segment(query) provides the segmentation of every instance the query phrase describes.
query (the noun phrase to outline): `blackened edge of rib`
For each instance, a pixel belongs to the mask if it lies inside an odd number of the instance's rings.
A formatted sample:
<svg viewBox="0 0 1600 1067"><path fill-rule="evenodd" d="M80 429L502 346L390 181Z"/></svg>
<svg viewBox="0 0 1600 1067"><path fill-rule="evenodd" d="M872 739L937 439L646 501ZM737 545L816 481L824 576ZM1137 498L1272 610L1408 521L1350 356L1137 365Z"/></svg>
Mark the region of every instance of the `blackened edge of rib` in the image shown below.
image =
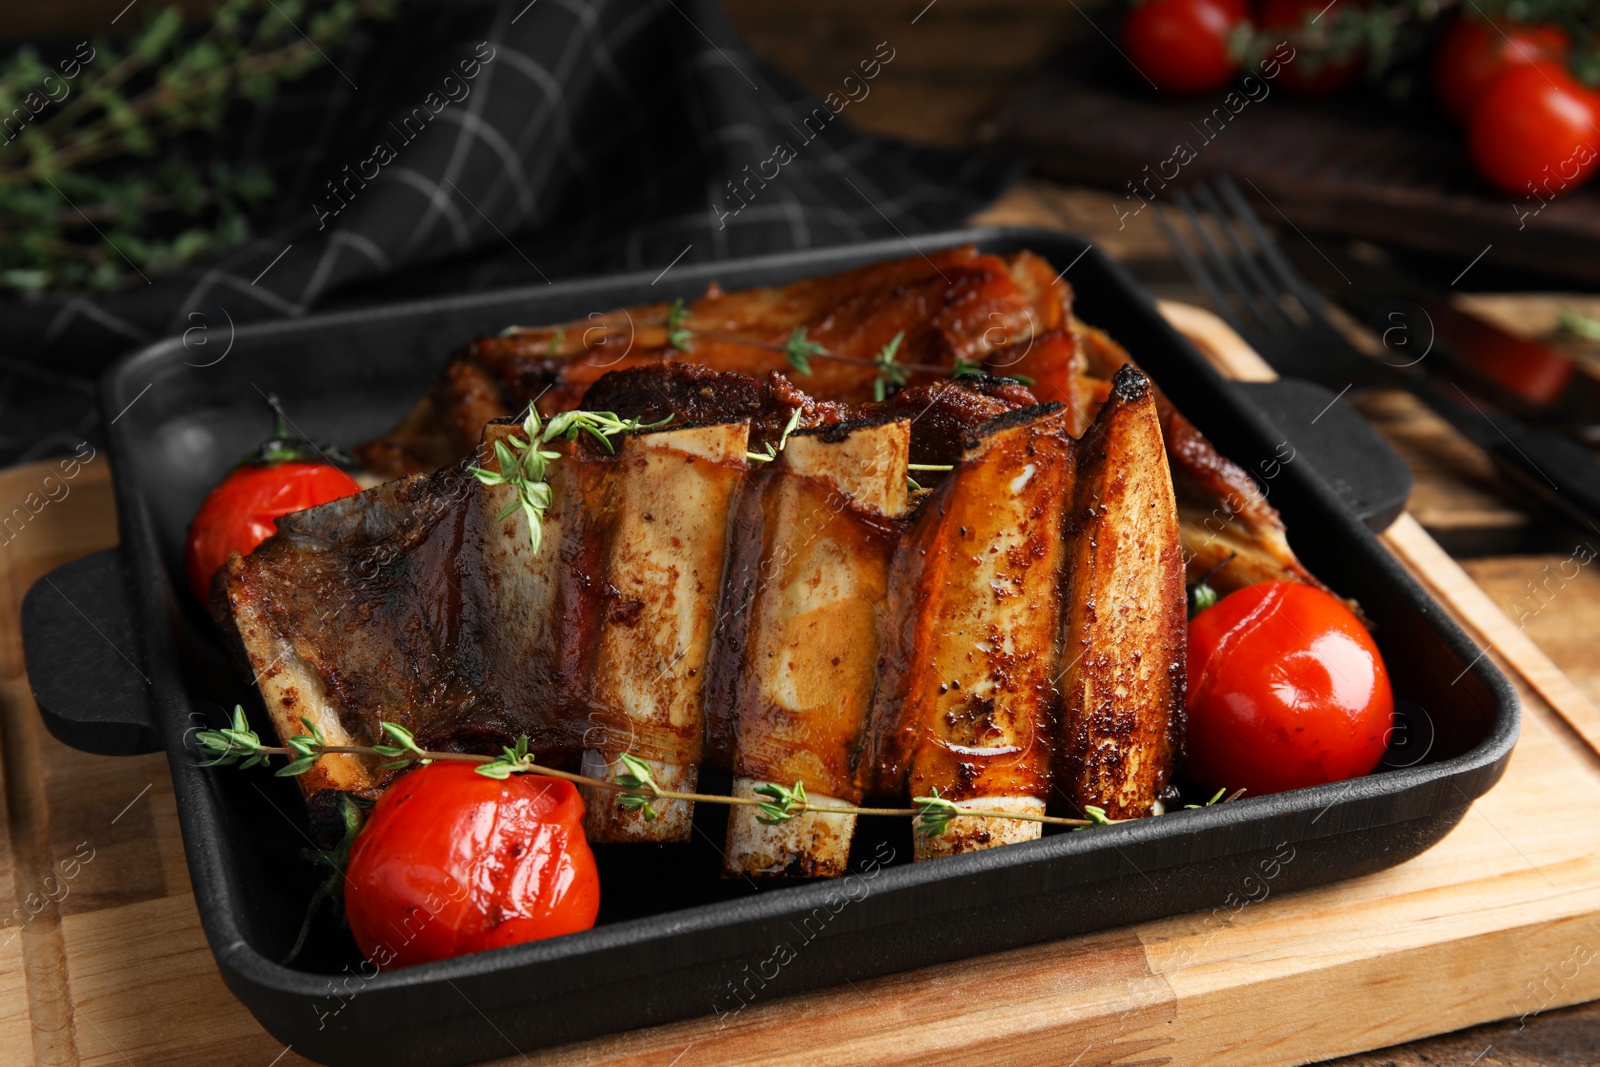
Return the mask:
<svg viewBox="0 0 1600 1067"><path fill-rule="evenodd" d="M1135 402L1142 398L1149 392L1151 385L1150 380L1133 363L1126 363L1118 370L1113 378L1111 395L1122 402Z"/></svg>
<svg viewBox="0 0 1600 1067"><path fill-rule="evenodd" d="M992 417L976 427L965 443L967 449L975 447L985 438L1001 431L1026 424L1046 417L1064 409L1064 405L1059 402L1051 401L1012 410Z"/></svg>
<svg viewBox="0 0 1600 1067"><path fill-rule="evenodd" d="M796 429L790 436L816 436L824 443L833 444L841 442L860 429L884 425L900 421L911 421L911 417L903 412L897 411L884 411L866 414L862 417L846 421L832 423L810 428Z"/></svg>

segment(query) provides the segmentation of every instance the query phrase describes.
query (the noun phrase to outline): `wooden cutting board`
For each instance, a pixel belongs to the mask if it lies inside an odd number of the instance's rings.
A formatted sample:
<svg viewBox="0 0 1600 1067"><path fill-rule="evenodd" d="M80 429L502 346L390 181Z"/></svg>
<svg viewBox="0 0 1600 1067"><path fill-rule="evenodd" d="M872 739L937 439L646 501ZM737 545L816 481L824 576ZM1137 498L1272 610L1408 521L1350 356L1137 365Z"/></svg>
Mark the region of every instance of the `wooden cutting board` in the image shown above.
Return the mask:
<svg viewBox="0 0 1600 1067"><path fill-rule="evenodd" d="M1270 895L1237 911L1225 907L751 1006L723 1021L709 1017L610 1037L526 1057L508 1045L506 1063L579 1064L889 1063L998 1064L1299 1064L1600 997L1600 727L1596 710L1407 515L1384 538L1514 678L1526 704L1523 736L1504 779L1437 848L1392 870L1309 891ZM43 731L24 676L17 620L21 598L33 581L62 562L117 542L108 467L100 455L20 529L0 531L0 728L5 815L0 842L0 1064L287 1064L307 1062L266 1034L220 982L195 912L164 755L106 759L71 751ZM1182 305L1166 305L1165 312L1234 375L1261 377L1265 367L1214 316ZM48 464L0 471L0 512L46 496ZM83 655L115 656L109 648L84 648Z"/></svg>

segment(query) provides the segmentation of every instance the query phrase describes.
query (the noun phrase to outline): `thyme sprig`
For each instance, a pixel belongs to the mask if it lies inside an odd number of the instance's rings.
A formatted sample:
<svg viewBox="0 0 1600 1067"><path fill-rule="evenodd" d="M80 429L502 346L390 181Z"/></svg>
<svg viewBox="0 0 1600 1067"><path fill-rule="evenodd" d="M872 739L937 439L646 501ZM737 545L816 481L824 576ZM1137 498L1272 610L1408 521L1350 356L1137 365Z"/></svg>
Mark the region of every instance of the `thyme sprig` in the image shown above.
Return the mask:
<svg viewBox="0 0 1600 1067"><path fill-rule="evenodd" d="M754 788L753 793L770 798L765 802L758 803L759 813L757 821L767 825L776 825L788 820L807 809L808 802L803 780L797 780L792 788L773 783L764 783Z"/></svg>
<svg viewBox="0 0 1600 1067"><path fill-rule="evenodd" d="M623 810L640 812L646 821L653 821L660 815L653 805L663 796L664 792L655 781L648 765L630 753L621 753L620 762L627 768L627 772L616 777L615 782L626 790L617 798Z"/></svg>
<svg viewBox="0 0 1600 1067"><path fill-rule="evenodd" d="M928 796L913 798L919 809L914 822L914 828L919 835L926 837L936 837L944 833L955 818L961 814L961 809L954 803L940 796L936 786Z"/></svg>
<svg viewBox="0 0 1600 1067"><path fill-rule="evenodd" d="M674 300L669 309L666 321L667 341L670 346L681 351L688 352L693 350L692 332L684 326L689 314L684 301L681 297Z"/></svg>
<svg viewBox="0 0 1600 1067"><path fill-rule="evenodd" d="M201 767L268 765L273 756L295 757L275 772L280 778L306 774L321 755L352 754L387 758L384 768L397 769L412 763L459 762L475 764L475 772L500 781L514 774L537 774L619 794L619 803L625 810L640 812L647 821L660 817L659 802L678 801L757 807L757 820L772 826L806 813L911 817L918 832L931 837L943 832L956 817L1012 819L1079 829L1112 825L1124 820L1108 819L1103 809L1086 805L1086 819L960 807L933 790L929 796L915 797L911 808L876 808L839 804L815 804L810 799L801 780L789 787L767 782L756 787L753 798L666 790L656 781L647 762L627 752L617 756L625 771L608 780L539 765L525 735L497 756L421 749L410 731L396 723L380 722L381 731L395 744L363 745L330 745L313 723L300 719L311 733L288 738L282 746L265 745L249 725L241 706L236 706L230 727L197 732L195 741L214 758L201 762Z"/></svg>
<svg viewBox="0 0 1600 1067"><path fill-rule="evenodd" d="M782 432L776 445L770 441L766 442L764 449L760 451L746 451L747 460L761 462L770 462L776 459L778 454L784 450L790 434L798 427L802 412L797 406L793 411Z"/></svg>
<svg viewBox="0 0 1600 1067"><path fill-rule="evenodd" d="M537 554L542 545L542 522L553 498L547 478L549 464L563 453L541 447L558 439L570 441L587 432L609 452L615 452L611 437L622 433L659 428L671 421L672 415L652 424L636 419L623 419L611 412L568 411L560 413L544 423L531 403L521 426L524 437L513 434L495 441L494 450L499 469L495 472L475 466L468 469L485 486L510 486L514 491L513 499L499 514L498 521L505 521L520 509L526 519L531 549Z"/></svg>
<svg viewBox="0 0 1600 1067"><path fill-rule="evenodd" d="M886 400L892 388L897 391L909 381L909 369L897 361L897 352L904 339L904 331L899 331L879 352L873 362L878 371L878 376L874 382L874 400L881 403Z"/></svg>
<svg viewBox="0 0 1600 1067"><path fill-rule="evenodd" d="M825 346L818 342L808 339L805 328L801 327L793 331L784 347L784 353L789 366L802 376L810 376L812 372L810 363L811 357L827 358L829 353Z"/></svg>
<svg viewBox="0 0 1600 1067"><path fill-rule="evenodd" d="M197 144L197 135L217 135L240 105L258 108L288 84L327 64L364 19L392 17L396 0L319 0L315 4L267 0L225 0L212 11L203 30L186 30L182 9L175 4L149 16L143 28L128 36L81 41L71 54L51 64L32 45L19 48L0 65L0 114L8 117L0 160L0 288L27 293L76 290L111 291L243 242L251 235L251 214L275 192L272 178L261 166L228 164Z"/></svg>

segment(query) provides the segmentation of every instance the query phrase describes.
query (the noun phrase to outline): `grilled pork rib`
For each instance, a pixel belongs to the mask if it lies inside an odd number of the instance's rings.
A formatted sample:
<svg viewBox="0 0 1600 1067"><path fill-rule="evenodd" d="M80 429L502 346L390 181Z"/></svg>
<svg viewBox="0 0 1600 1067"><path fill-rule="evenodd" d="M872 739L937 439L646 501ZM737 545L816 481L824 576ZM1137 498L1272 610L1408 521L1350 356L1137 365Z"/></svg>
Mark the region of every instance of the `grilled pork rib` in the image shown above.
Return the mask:
<svg viewBox="0 0 1600 1067"><path fill-rule="evenodd" d="M1288 543L1284 522L1249 474L1215 450L1211 444L1157 388L1154 393L1176 496L1186 569L1190 580L1204 579L1223 594L1266 581L1290 581L1324 587L1299 561ZM1102 331L1075 321L1087 373L1108 382L1120 368L1133 363L1127 351Z"/></svg>
<svg viewBox="0 0 1600 1067"><path fill-rule="evenodd" d="M731 769L737 796L801 781L816 805L935 793L964 807L1042 814L1054 775L1076 804L1101 804L1118 817L1145 813L1169 774L1181 677L1184 599L1176 523L1153 395L1141 373L1126 367L1080 446L1066 433L1071 414L1011 382L981 378L908 388L890 401L856 407L816 404L776 374L764 385L738 375L669 365L621 373L595 390L628 417L672 417L667 427L620 435L613 455L587 442L557 446L537 552L520 509L500 519L512 489L481 484L461 465L402 479L284 520L278 535L225 569L217 588L280 732L298 733L301 714L339 742L373 744L382 720L404 724L426 748L491 751L525 733L544 759L572 758L592 777L615 778L623 752L643 760L663 789L693 792L704 762ZM729 872L834 876L846 869L854 818L817 811L768 827L745 805L729 818ZM691 805L662 801L653 821L590 789L587 831L594 841L675 841L691 834ZM922 859L1036 837L1037 821L962 817L916 847ZM376 791L384 776L359 756L322 760L305 787ZM911 457L954 463L930 491L907 491ZM493 468L495 442L522 429L504 420L486 428L477 463ZM747 457L751 433L783 447L757 471ZM1058 711L1068 723L1060 770L1051 769ZM1063 673L1064 710L1055 687L1062 645L1076 654Z"/></svg>
<svg viewBox="0 0 1600 1067"><path fill-rule="evenodd" d="M1048 797L1060 628L1062 537L1073 475L1067 411L1054 404L1024 408L989 420L968 439L956 468L922 506L894 561L887 614L897 627L885 651L884 673L876 699L869 763L876 773L879 792L912 796L938 795L962 807L1043 815ZM915 857L920 860L1039 837L1042 826L1036 821L957 817L940 835L917 837Z"/></svg>
<svg viewBox="0 0 1600 1067"><path fill-rule="evenodd" d="M736 722L733 793L751 798L762 785L804 782L809 800L820 805L860 804L853 761L875 688L889 562L899 535L898 519L908 508L907 464L910 451L910 419L888 417L887 421L839 424L792 435L770 469L759 472L747 491L746 513L733 534L743 555L726 599L730 607L745 603L736 623L743 640L725 643L727 681L718 687L723 706L715 712ZM809 812L773 826L758 821L758 809L746 806L731 811L726 856L728 874L831 876L844 874L855 823L854 815Z"/></svg>
<svg viewBox="0 0 1600 1067"><path fill-rule="evenodd" d="M723 570L730 500L745 469L749 422L741 421L624 436L614 456L587 456L578 476L582 526L564 548L563 559L581 586L575 597L593 605L583 615L595 621L587 639L593 652L587 688L588 722L601 728L583 751L582 773L610 780L625 770L616 760L625 751L643 760L662 789L693 793L697 782L704 729L702 691ZM691 834L692 805L681 800L659 804L655 820L623 809L615 792L586 790L586 830L591 841L685 841Z"/></svg>
<svg viewBox="0 0 1600 1067"><path fill-rule="evenodd" d="M1109 398L1079 444L1080 462L1069 539L1069 590L1062 649L1062 763L1056 783L1079 813L1092 804L1114 819L1146 816L1168 782L1182 727L1186 622L1185 582L1175 503L1153 390L1146 378L1129 364L1117 372Z"/></svg>
<svg viewBox="0 0 1600 1067"><path fill-rule="evenodd" d="M530 560L526 531L496 520L499 501L458 466L430 476L406 478L279 520L278 533L247 557L233 557L213 583L220 619L235 635L280 737L303 733L301 717L319 726L331 744L381 744L377 723L390 720L408 728L429 749L466 749L525 733L546 746L551 743L550 698L558 692L543 657L529 655L545 643L551 546L560 538L548 536L539 560ZM374 794L385 779L373 760L351 754L324 757L300 781L307 792L335 789ZM559 507L546 520L560 526Z"/></svg>

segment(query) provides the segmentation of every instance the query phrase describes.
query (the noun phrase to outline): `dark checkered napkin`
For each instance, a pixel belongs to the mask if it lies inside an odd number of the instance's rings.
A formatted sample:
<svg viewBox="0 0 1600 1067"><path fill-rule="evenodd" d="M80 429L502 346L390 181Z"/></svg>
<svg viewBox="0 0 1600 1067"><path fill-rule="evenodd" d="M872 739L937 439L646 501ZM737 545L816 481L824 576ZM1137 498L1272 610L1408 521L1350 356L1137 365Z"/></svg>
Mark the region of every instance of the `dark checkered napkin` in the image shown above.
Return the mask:
<svg viewBox="0 0 1600 1067"><path fill-rule="evenodd" d="M912 234L954 225L998 194L1018 173L1011 163L895 143L859 133L849 122L849 99L896 54L893 40L862 56L841 57L841 90L820 101L801 90L742 45L714 0L512 0L506 3L411 3L397 21L363 31L322 70L273 102L246 115L225 144L229 155L261 163L274 177L279 197L253 240L215 259L111 296L11 302L4 319L5 354L0 365L0 464L67 449L98 429L91 384L108 362L132 347L174 334L221 308L235 324L304 314L326 304L445 293Z"/></svg>

